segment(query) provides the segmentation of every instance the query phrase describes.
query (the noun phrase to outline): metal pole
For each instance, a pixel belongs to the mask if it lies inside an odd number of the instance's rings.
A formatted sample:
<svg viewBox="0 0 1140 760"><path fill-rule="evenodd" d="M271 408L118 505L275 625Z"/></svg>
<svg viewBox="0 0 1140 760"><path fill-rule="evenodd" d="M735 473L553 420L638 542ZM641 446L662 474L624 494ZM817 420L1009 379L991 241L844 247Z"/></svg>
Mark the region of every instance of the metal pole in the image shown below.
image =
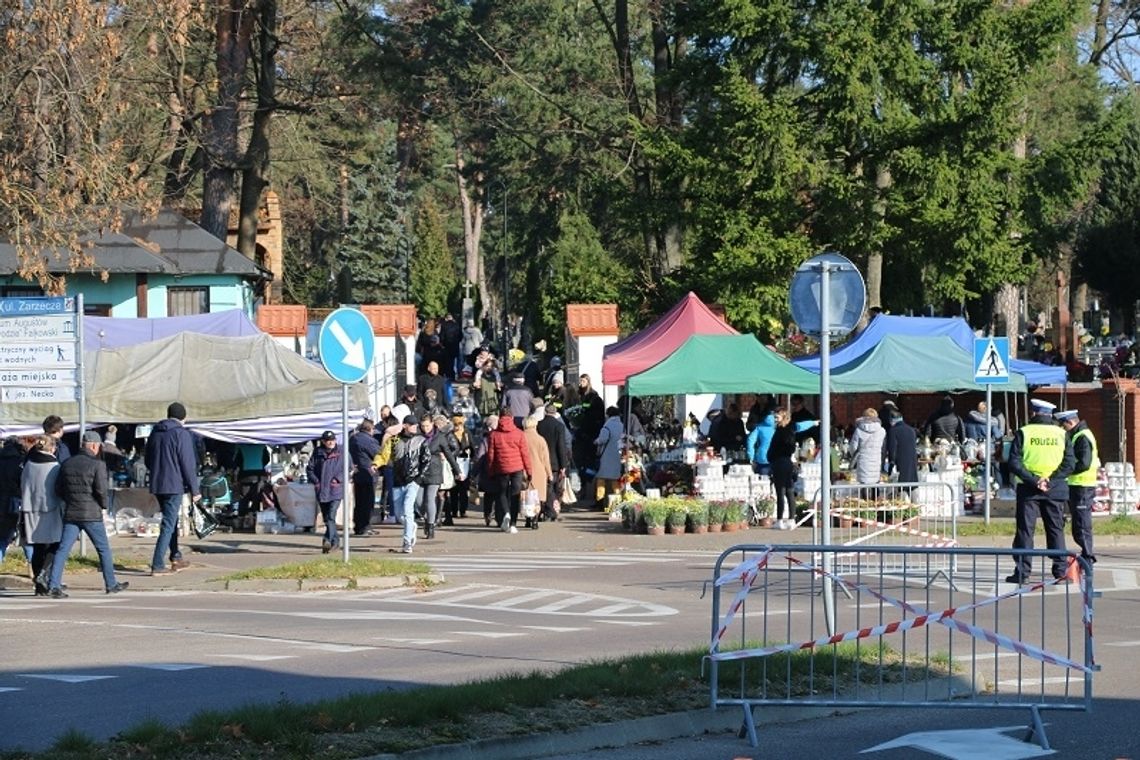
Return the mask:
<svg viewBox="0 0 1140 760"><path fill-rule="evenodd" d="M985 446L985 476L984 509L984 523L989 526L991 517L991 495L992 465L991 461L993 444L992 439L992 384L986 383L986 423Z"/></svg>
<svg viewBox="0 0 1140 760"><path fill-rule="evenodd" d="M343 549L343 561L348 563L350 555L349 549L350 523L349 519L350 503L349 495L351 491L349 479L350 465L348 451L349 424L348 420L349 388L348 384L342 384L342 448L341 452L342 466L342 533L341 538Z"/></svg>
<svg viewBox="0 0 1140 760"><path fill-rule="evenodd" d="M78 432L79 448L82 449L86 422L86 408L84 345L84 333L83 329L84 315L84 295L80 293L76 295L75 306L76 310L75 319L75 339L76 375L78 386L77 398L79 431ZM88 543L86 533L81 531L80 538L80 554L85 558L88 554Z"/></svg>
<svg viewBox="0 0 1140 760"><path fill-rule="evenodd" d="M831 330L830 299L830 263L822 262L821 267L820 311L821 323L820 369L821 387L821 506L820 511L822 543L828 547L831 542L830 509L830 489L831 485L830 466L831 443L830 376L830 334ZM824 552L822 558L823 568L826 574L823 580L823 592L824 612L829 635L835 635L835 611L834 588L830 577L834 556L829 552Z"/></svg>

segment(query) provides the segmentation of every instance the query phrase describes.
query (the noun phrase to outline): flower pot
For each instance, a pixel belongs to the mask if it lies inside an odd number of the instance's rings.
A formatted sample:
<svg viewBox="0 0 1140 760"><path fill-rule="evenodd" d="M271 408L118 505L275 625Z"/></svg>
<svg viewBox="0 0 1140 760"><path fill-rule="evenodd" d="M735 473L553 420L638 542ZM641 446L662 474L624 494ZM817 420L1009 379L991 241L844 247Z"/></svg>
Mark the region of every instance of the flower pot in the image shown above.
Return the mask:
<svg viewBox="0 0 1140 760"><path fill-rule="evenodd" d="M740 531L747 531L750 527L748 520L741 520L738 524Z"/></svg>
<svg viewBox="0 0 1140 760"><path fill-rule="evenodd" d="M725 532L736 532L739 528L739 523L735 522L727 522L722 524L722 530Z"/></svg>
<svg viewBox="0 0 1140 760"><path fill-rule="evenodd" d="M702 524L690 524L688 527L691 533L696 534L705 534L709 528L706 524L700 523Z"/></svg>
<svg viewBox="0 0 1140 760"><path fill-rule="evenodd" d="M722 532L722 525L719 523L714 524L710 523L707 527L708 533L717 533Z"/></svg>
<svg viewBox="0 0 1140 760"><path fill-rule="evenodd" d="M671 535L681 535L685 533L685 525L674 525L670 524L666 529L667 533Z"/></svg>
<svg viewBox="0 0 1140 760"><path fill-rule="evenodd" d="M665 527L660 525L656 525L652 526L646 526L646 533L649 535L659 536L665 534Z"/></svg>
<svg viewBox="0 0 1140 760"><path fill-rule="evenodd" d="M759 522L760 526L766 528L770 528L775 524L775 519L769 516L761 517Z"/></svg>
<svg viewBox="0 0 1140 760"><path fill-rule="evenodd" d="M851 528L854 524L851 517L841 516L843 517L836 517L835 522L836 526L842 528Z"/></svg>

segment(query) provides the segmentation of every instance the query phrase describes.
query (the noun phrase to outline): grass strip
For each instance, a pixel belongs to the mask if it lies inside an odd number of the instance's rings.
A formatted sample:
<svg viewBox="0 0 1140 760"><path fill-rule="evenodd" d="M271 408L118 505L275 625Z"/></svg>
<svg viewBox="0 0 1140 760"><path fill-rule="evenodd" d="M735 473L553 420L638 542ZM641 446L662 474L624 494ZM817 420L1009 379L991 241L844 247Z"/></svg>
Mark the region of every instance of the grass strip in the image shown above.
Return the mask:
<svg viewBox="0 0 1140 760"><path fill-rule="evenodd" d="M708 663L702 668L704 648L681 651L657 652L591 662L560 671L513 674L451 686L434 686L372 692L303 704L286 701L199 713L182 727L169 728L153 720L137 725L107 743L96 743L71 730L43 754L2 753L2 760L54 759L67 760L137 759L160 760L179 758L202 760L318 756L335 760L490 738L558 731L709 706ZM824 692L849 693L857 686L920 681L925 678L949 675L947 660L905 661L886 645L851 644L811 651L803 650L757 662L723 662L720 671L721 684L746 683L748 693L770 693L773 697L817 695Z"/></svg>
<svg viewBox="0 0 1140 760"><path fill-rule="evenodd" d="M249 569L224 576L221 580L270 580L275 579L298 580L338 579L347 578L352 580L369 577L422 576L424 581L431 569L426 563L391 559L353 557L346 563L342 559L330 556L306 561Z"/></svg>
<svg viewBox="0 0 1140 760"><path fill-rule="evenodd" d="M993 536L1014 536L1016 529L1015 519L1011 518L992 518L988 526L984 521L971 519L957 521L957 536L962 537ZM1125 515L1116 514L1109 517L1097 517L1093 519L1093 536L1102 535L1131 536L1140 535L1140 519Z"/></svg>
<svg viewBox="0 0 1140 760"><path fill-rule="evenodd" d="M30 577L31 571L30 565L19 547L14 546L9 548L0 565L0 574L4 574ZM65 573L100 572L100 565L98 557L92 548L90 556L85 557L74 554L68 557L65 567ZM132 555L116 555L114 557L114 566L116 570L145 572L150 570L150 559Z"/></svg>

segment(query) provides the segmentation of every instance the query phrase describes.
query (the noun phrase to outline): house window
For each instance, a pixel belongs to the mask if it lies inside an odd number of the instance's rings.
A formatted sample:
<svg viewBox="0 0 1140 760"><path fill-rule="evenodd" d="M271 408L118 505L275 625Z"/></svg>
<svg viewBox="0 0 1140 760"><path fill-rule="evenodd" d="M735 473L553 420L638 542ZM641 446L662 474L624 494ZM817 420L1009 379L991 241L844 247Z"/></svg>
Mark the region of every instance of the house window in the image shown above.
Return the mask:
<svg viewBox="0 0 1140 760"><path fill-rule="evenodd" d="M45 294L41 288L32 286L5 286L0 289L0 297L41 297Z"/></svg>
<svg viewBox="0 0 1140 760"><path fill-rule="evenodd" d="M209 289L205 287L167 287L167 316L188 316L209 313Z"/></svg>
<svg viewBox="0 0 1140 760"><path fill-rule="evenodd" d="M85 303L84 304L84 312L86 316L109 317L112 315L112 304Z"/></svg>

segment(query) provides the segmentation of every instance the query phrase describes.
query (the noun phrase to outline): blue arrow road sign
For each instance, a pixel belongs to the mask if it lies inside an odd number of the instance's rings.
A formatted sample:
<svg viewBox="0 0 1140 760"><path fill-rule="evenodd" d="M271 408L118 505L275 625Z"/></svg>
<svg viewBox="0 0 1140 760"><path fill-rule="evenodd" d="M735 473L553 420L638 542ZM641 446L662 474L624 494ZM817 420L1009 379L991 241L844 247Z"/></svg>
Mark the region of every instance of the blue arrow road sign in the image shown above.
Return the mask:
<svg viewBox="0 0 1140 760"><path fill-rule="evenodd" d="M322 323L318 340L318 351L326 371L332 379L345 384L356 383L364 378L372 364L375 350L375 340L371 325L366 317L357 309L344 307L334 310Z"/></svg>
<svg viewBox="0 0 1140 760"><path fill-rule="evenodd" d="M981 384L1004 384L1010 382L1009 365L1010 358L1009 354L1010 346L1008 337L983 337L974 339L974 382Z"/></svg>

